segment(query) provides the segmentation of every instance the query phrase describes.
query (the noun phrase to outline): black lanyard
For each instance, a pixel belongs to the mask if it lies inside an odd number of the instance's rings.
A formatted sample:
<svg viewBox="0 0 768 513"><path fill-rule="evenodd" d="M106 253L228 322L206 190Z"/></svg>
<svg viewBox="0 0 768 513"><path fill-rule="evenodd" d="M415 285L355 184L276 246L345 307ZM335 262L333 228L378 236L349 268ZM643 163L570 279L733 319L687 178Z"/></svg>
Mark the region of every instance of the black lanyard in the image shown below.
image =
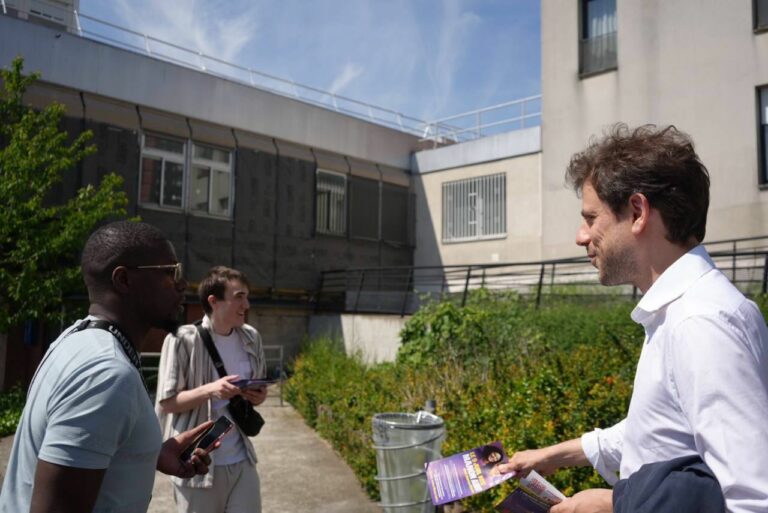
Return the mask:
<svg viewBox="0 0 768 513"><path fill-rule="evenodd" d="M115 337L120 343L124 352L134 366L138 371L143 383L145 389L149 392L142 370L140 357L135 348L128 339L115 324L105 320L90 320L86 323L81 323L75 331L80 331L86 329L101 329L107 331Z"/></svg>
<svg viewBox="0 0 768 513"><path fill-rule="evenodd" d="M128 339L116 325L106 320L97 320L83 319L75 328L65 335L62 339L74 333L88 329L101 329L107 331L117 339L120 343L124 352L134 366L138 371L145 389L149 395L150 393L142 371L141 362L139 355L135 348ZM31 392L31 387L40 369L45 361L52 352L50 349L40 363L30 383L29 390Z"/></svg>

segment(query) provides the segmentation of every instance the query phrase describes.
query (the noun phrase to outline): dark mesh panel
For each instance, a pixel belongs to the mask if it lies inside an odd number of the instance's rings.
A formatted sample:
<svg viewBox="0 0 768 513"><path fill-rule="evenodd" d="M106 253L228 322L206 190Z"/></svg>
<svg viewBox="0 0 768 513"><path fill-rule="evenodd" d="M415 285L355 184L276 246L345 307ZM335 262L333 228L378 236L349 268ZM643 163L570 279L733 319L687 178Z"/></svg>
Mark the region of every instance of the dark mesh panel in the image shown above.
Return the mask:
<svg viewBox="0 0 768 513"><path fill-rule="evenodd" d="M357 238L378 240L379 236L378 222L379 204L379 185L377 181L356 177L350 177L349 220L349 229L350 237Z"/></svg>
<svg viewBox="0 0 768 513"><path fill-rule="evenodd" d="M409 195L408 188L384 183L382 193L382 237L384 240L403 244L408 244L409 200Z"/></svg>

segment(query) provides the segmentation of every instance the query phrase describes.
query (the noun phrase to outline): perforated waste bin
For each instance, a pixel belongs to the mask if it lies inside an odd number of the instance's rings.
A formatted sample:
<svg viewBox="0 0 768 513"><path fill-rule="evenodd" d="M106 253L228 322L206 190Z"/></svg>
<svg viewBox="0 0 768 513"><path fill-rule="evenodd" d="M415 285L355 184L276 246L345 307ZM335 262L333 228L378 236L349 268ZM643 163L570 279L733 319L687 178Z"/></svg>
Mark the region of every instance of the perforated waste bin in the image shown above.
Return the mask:
<svg viewBox="0 0 768 513"><path fill-rule="evenodd" d="M376 478L379 483L381 498L381 505L385 513L433 513L434 508L429 497L426 481L425 464L441 457L440 448L445 436L445 425L440 417L425 411L414 413L378 413L372 417L374 447L376 452L378 474Z"/></svg>

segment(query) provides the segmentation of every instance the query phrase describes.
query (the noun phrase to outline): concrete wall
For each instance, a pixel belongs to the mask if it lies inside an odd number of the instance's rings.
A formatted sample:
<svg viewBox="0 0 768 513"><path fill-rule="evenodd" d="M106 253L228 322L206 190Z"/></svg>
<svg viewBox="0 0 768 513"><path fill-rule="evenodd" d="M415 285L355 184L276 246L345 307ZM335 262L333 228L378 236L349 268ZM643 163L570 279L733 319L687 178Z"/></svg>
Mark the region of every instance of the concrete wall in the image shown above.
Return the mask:
<svg viewBox="0 0 768 513"><path fill-rule="evenodd" d="M539 126L474 141L417 153L414 158L414 188L416 195L416 223L417 243L413 264L418 266L489 263L534 260L539 258L541 243L541 192L540 177L541 157L539 139ZM507 234L497 239L446 243L442 242L442 183L487 175L506 173L507 215Z"/></svg>
<svg viewBox="0 0 768 513"><path fill-rule="evenodd" d="M543 109L542 138L543 258L562 257L583 254L572 241L579 222L579 201L572 192L563 187L564 172L571 155L585 146L590 136L601 133L605 127L619 121L634 125L647 123L673 124L693 137L698 153L711 173L712 185L707 237L709 241L766 234L768 230L768 192L758 187L758 167L756 87L768 84L768 33L754 34L752 28L752 2L701 2L697 0L679 0L674 2L617 0L618 37L618 70L581 79L578 73L578 2L542 2L542 81Z"/></svg>
<svg viewBox="0 0 768 513"><path fill-rule="evenodd" d="M278 309L265 306L253 305L249 313L248 322L256 328L262 336L264 345L271 346L283 346L284 362L292 360L299 354L303 343L307 336L309 321L309 311L294 309Z"/></svg>
<svg viewBox="0 0 768 513"><path fill-rule="evenodd" d="M359 352L365 362L370 363L390 362L395 360L398 349L401 343L399 334L409 317L393 315L337 314L335 315L314 315L309 318L308 329L309 338L328 337L342 340L347 354L353 354Z"/></svg>

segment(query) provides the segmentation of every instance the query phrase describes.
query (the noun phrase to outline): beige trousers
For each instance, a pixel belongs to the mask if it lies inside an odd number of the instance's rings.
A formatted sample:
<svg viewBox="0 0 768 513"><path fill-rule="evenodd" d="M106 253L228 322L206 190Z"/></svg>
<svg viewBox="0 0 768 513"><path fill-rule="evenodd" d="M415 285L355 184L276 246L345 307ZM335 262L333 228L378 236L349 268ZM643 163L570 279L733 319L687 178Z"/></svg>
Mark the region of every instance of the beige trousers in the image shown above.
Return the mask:
<svg viewBox="0 0 768 513"><path fill-rule="evenodd" d="M211 488L197 488L174 486L174 496L179 513L261 513L260 481L255 467L247 459L235 464L214 466L213 475L215 485Z"/></svg>

